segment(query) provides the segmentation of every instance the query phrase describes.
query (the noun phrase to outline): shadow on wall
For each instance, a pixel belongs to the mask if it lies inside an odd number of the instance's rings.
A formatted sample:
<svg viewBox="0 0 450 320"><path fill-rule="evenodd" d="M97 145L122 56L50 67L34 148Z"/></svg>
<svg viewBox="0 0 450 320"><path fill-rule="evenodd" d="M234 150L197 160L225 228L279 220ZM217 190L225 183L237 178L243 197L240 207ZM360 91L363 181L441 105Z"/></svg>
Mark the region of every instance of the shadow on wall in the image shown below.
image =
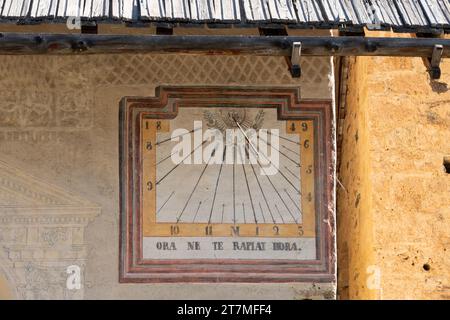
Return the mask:
<svg viewBox="0 0 450 320"><path fill-rule="evenodd" d="M432 76L432 68L428 59L429 58L423 58L422 60L424 65L427 69L429 74L429 83L432 90L437 93L444 93L448 91L449 89L447 83L439 81L436 79L432 79L431 74ZM440 70L439 73L440 75Z"/></svg>
<svg viewBox="0 0 450 320"><path fill-rule="evenodd" d="M430 80L430 85L433 91L433 92L440 93L444 93L448 91L449 90L448 85L444 82L440 82L436 80Z"/></svg>

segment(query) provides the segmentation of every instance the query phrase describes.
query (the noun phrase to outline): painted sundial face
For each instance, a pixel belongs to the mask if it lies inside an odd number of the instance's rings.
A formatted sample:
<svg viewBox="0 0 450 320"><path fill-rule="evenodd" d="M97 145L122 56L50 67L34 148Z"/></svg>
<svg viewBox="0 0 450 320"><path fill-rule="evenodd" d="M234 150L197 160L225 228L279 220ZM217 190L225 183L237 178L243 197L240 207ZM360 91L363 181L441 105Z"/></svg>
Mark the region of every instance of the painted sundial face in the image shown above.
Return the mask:
<svg viewBox="0 0 450 320"><path fill-rule="evenodd" d="M304 207L302 210L302 147L300 131L301 123L278 120L276 110L267 108L182 108L173 120L151 120L156 132L153 143L155 162L146 164L155 167L151 183L155 198L152 223L175 226L170 230L178 232L185 226L189 231L185 235L201 235L203 229L194 226L222 226L224 235L230 232L223 226L261 226L258 230L248 227L248 236L261 235L270 236L274 229L280 236L280 230L297 236L302 232ZM222 143L213 144L220 139L208 139L207 131L213 129L220 132ZM191 147L180 152L181 141ZM184 161L173 161L174 154ZM229 139L228 132L234 133L234 139ZM195 155L200 155L201 161L195 161ZM288 229L277 227L291 225ZM200 128L197 121L202 121Z"/></svg>
<svg viewBox="0 0 450 320"><path fill-rule="evenodd" d="M300 100L298 88L181 87L159 87L154 98L131 97L122 100L120 117L121 241L121 279L127 282L187 282L264 282L328 281L333 279L332 195L331 134L332 126L330 122L331 103L327 101Z"/></svg>

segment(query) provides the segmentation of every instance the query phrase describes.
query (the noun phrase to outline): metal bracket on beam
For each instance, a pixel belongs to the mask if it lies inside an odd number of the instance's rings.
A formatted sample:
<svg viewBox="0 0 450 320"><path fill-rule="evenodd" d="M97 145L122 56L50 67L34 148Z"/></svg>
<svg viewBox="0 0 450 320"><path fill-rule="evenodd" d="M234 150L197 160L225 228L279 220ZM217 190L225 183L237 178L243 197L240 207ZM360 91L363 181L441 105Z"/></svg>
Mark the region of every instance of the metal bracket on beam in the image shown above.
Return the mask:
<svg viewBox="0 0 450 320"><path fill-rule="evenodd" d="M435 45L433 51L432 56L433 57L429 58L430 69L429 71L431 79L436 80L440 78L441 77L441 73L440 64L443 52L443 45Z"/></svg>
<svg viewBox="0 0 450 320"><path fill-rule="evenodd" d="M294 78L299 78L301 75L301 70L300 61L302 45L301 42L293 42L290 63L290 68L291 76Z"/></svg>

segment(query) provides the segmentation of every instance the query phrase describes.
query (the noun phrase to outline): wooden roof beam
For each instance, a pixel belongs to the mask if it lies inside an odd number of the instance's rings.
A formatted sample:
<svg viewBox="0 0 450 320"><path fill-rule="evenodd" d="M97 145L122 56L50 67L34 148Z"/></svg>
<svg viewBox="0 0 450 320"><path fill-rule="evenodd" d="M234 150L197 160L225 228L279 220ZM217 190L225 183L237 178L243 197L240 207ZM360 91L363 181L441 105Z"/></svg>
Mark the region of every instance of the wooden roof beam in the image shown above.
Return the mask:
<svg viewBox="0 0 450 320"><path fill-rule="evenodd" d="M203 54L243 55L291 56L293 43L302 42L302 56L380 56L431 57L436 45L443 45L442 58L450 57L450 39L436 38L375 38L367 37L277 36L188 36L166 35L109 35L87 34L50 34L0 33L0 54L18 55L31 54L94 54L117 53L180 53Z"/></svg>

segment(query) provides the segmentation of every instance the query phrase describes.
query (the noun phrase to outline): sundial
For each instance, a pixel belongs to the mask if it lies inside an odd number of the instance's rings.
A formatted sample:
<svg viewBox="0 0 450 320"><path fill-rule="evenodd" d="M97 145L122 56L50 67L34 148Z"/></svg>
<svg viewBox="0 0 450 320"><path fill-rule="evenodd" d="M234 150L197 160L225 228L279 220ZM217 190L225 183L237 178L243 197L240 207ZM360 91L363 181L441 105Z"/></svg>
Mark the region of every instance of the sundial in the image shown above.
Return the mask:
<svg viewBox="0 0 450 320"><path fill-rule="evenodd" d="M161 89L155 98L127 98L123 100L121 117L122 245L121 281L128 282L205 281L301 281L303 274L314 273L316 278L330 277L327 247L331 238L321 221L328 215L327 180L326 102L308 102L303 109L293 89L276 90L216 88L176 87Z"/></svg>
<svg viewBox="0 0 450 320"><path fill-rule="evenodd" d="M177 117L171 120L144 120L143 144L151 143L155 148L144 149L144 172L150 176L142 183L154 186L147 195L149 201L145 203L144 214L144 234L163 236L226 236L230 235L271 237L276 236L294 237L304 234L304 228L301 199L305 200L303 211L313 211L313 184L302 184L302 175L312 175L312 140L313 123L305 121L281 121L277 119L276 109L246 108L236 108L229 111L223 108L190 108L180 109ZM276 158L278 170L273 175L264 174L265 164L275 158L258 151L258 145L264 144L279 154ZM223 134L223 140L216 150L211 146L214 142L207 141L204 136L205 131L211 128L219 129ZM192 148L180 155L184 162L174 163L171 156L176 146L182 139L186 139ZM212 163L215 158L202 157L208 148L220 154L221 163ZM197 150L201 152L202 158L201 163L194 163L194 154ZM234 141L226 141L226 130L236 135ZM203 120L201 127L194 128L195 120ZM178 129L186 130L185 134L173 134ZM260 129L268 129L263 138L259 133ZM254 137L249 135L249 128L254 129ZM232 157L228 164L226 158L227 153ZM277 140L277 146L272 146L271 141ZM302 131L303 145L299 142ZM252 154L254 158L253 163L249 160ZM307 232L312 232L314 228L309 227ZM302 197L302 189L306 196ZM194 140L197 136L197 146ZM273 129L278 133L271 133Z"/></svg>

